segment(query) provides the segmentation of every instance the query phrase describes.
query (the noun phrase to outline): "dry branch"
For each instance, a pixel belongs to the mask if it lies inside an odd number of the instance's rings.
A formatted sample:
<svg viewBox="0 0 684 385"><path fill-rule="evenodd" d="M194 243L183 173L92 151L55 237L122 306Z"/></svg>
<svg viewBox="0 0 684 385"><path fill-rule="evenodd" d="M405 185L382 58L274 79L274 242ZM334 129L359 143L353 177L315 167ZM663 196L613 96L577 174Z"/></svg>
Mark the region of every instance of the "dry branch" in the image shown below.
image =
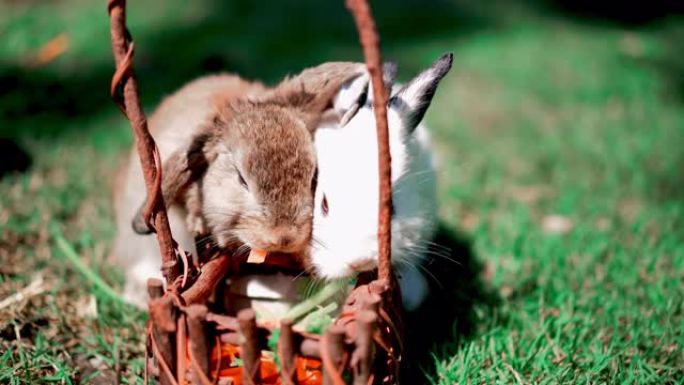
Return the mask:
<svg viewBox="0 0 684 385"><path fill-rule="evenodd" d="M379 203L378 244L378 256L379 260L378 271L379 279L390 282L392 273L391 264L391 219L392 197L391 174L391 158L389 146L389 140L387 116L387 109L388 95L384 83L382 73L382 61L379 46L379 38L369 4L366 0L347 0L346 5L354 17L363 50L366 65L371 78L373 90L373 105L377 128L379 160Z"/></svg>
<svg viewBox="0 0 684 385"><path fill-rule="evenodd" d="M208 310L206 306L194 304L187 307L186 312L188 317L187 320L189 339L189 351L191 355L191 370L193 373L193 383L203 383L208 382L209 366L209 357L208 336L206 332L206 325L205 320Z"/></svg>
<svg viewBox="0 0 684 385"><path fill-rule="evenodd" d="M238 313L238 321L240 328L240 344L242 353L243 367L243 383L249 385L261 383L260 370L260 350L258 346L258 331L256 323L256 313L251 309L244 309Z"/></svg>
<svg viewBox="0 0 684 385"><path fill-rule="evenodd" d="M148 219L153 219L148 221L156 232L163 260L162 270L168 284L172 283L179 275L179 269L176 256L176 244L172 237L160 186L161 176L161 164L155 142L148 129L146 118L141 105L138 93L137 81L132 66L134 51L134 45L125 24L126 19L125 10L125 0L109 0L108 5L112 46L116 65L116 70L112 78L111 89L112 96L131 123L146 185L148 200Z"/></svg>
<svg viewBox="0 0 684 385"><path fill-rule="evenodd" d="M293 327L294 321L287 319L280 322L280 334L278 344L278 352L281 363L281 379L284 385L295 385L296 381L295 354L295 335L293 331Z"/></svg>
<svg viewBox="0 0 684 385"><path fill-rule="evenodd" d="M151 328L151 333L150 337L153 348L154 356L158 366L162 368L160 379L161 385L171 384L175 384L174 373L176 365L175 364L173 349L173 334L176 330L175 315L175 310L171 299L167 297L153 299L149 301L149 309Z"/></svg>

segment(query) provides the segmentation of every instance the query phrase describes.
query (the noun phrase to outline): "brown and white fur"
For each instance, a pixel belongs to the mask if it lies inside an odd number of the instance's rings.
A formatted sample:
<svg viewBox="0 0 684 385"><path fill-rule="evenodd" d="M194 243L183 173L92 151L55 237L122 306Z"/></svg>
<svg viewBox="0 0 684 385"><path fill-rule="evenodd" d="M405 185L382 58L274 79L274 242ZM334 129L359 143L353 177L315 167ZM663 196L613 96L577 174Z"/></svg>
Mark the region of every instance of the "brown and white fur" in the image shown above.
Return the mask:
<svg viewBox="0 0 684 385"><path fill-rule="evenodd" d="M375 116L372 107L372 93L369 75L365 73L343 85L334 100L333 108L341 119L322 122L315 133L318 172L313 224L313 242L304 261L315 279L325 280L352 277L377 266L378 182L378 153ZM392 164L393 207L392 226L392 259L401 287L404 308L409 311L417 310L429 294L423 264L427 257L437 228L437 208L435 161L428 129L422 121L440 82L450 70L453 59L452 54L446 54L403 86L392 86L397 68L393 65L384 65L385 84L391 89L388 110L389 135ZM250 297L249 305L264 317L277 319L282 316L297 299L297 282L285 275L243 277L232 284L229 290Z"/></svg>
<svg viewBox="0 0 684 385"><path fill-rule="evenodd" d="M164 100L150 118L149 125L158 145L163 164L162 187L173 234L184 249L194 252L194 236L203 234L219 247L245 246L241 249L247 251L253 247L269 251L298 252L309 246L311 238L316 160L312 134L342 84L363 72L363 66L356 63L328 63L307 70L269 89L259 83L246 81L234 75L219 75L203 77L188 84ZM152 276L158 276L161 263L158 246L153 236L144 235L150 232L141 216L146 193L137 154L133 153L122 171L114 198L118 232L112 255L126 270L126 284L124 295L131 302L143 306L145 299L145 281Z"/></svg>

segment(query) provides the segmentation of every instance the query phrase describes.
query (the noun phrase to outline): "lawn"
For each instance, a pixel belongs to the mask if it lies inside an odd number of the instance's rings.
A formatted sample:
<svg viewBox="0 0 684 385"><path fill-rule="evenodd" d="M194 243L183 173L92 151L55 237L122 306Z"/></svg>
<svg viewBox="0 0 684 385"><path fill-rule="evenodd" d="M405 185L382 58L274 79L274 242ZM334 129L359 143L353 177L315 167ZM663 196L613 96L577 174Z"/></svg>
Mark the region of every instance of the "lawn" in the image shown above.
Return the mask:
<svg viewBox="0 0 684 385"><path fill-rule="evenodd" d="M441 214L446 229L464 241L464 252L454 255L468 283L451 305L461 307L452 338L432 347L433 366L426 366L430 380L439 384L557 384L684 384L684 89L684 18L669 17L648 23L630 24L572 13L548 2L498 2L495 8L468 1L423 1L375 2L385 56L400 63L400 78L408 78L446 51L455 52L454 69L442 83L427 117L440 157ZM107 95L112 67L105 3L86 0L22 1L0 3L0 137L14 141L27 151L32 161L27 171L5 174L0 180L0 302L21 290L28 297L0 306L0 384L85 383L99 374L78 369L90 365L106 371L121 363L122 383L141 383L145 314L128 308L86 282L55 245L54 234L60 231L99 276L118 290L124 278L106 259L114 230L110 194L114 171L131 142L128 125ZM272 82L304 67L328 60L356 60L361 57L351 20L341 2L283 1L259 8L247 1L142 0L129 3L129 25L137 44L136 64L145 105L150 111L163 96L198 74L224 69ZM45 55L48 42L65 50L54 58Z"/></svg>

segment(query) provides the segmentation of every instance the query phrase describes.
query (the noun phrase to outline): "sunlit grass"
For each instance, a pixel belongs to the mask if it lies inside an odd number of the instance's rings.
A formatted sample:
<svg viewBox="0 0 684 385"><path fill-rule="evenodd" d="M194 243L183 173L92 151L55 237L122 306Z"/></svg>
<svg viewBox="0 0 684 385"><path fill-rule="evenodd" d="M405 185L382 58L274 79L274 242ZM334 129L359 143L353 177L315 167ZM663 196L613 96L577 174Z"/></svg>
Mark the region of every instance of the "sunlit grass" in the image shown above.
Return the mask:
<svg viewBox="0 0 684 385"><path fill-rule="evenodd" d="M480 28L455 21L452 28L411 36L391 20L384 23L396 29L383 30L386 55L400 63L400 77L406 79L446 51L455 52L454 70L441 85L427 118L438 145L443 220L470 240L475 257L483 264L482 282L501 299L495 304L476 304L476 330L435 350L436 372L430 375L438 384L521 383L681 383L684 376L684 272L683 221L684 111L669 76L658 64L673 54L670 32L679 28L673 23L632 31L519 11L512 16L497 15ZM29 173L0 179L0 300L11 295L41 274L47 284L45 293L0 311L0 383L82 382L76 362L79 356L98 359L112 369L116 353L123 364L123 383L141 382L144 315L121 305L87 283L59 254L48 229L57 222L86 263L106 284L119 288L123 277L107 262L107 249L114 230L108 195L119 158L131 142L126 123L107 96L111 63L106 14L100 2L74 0L22 6L0 5L0 75L18 72L31 79L79 84L73 100L92 99L73 114L36 110L17 116L9 114L36 98L50 101L70 90L27 89L0 95L0 135L16 138L35 158ZM332 34L318 41L299 26L281 37L264 24L260 27L218 20L214 2L130 2L130 26L137 41L142 93L149 107L183 81L203 73L197 56L211 54L230 56L227 64L270 81L316 61L359 58L351 24L330 20L345 38ZM68 52L44 68L28 69L25 64L42 45L64 31L71 37ZM182 56L169 57L174 47L159 47L165 34L176 31L186 44ZM87 315L81 311L92 294L97 300L97 315ZM296 41L280 44L287 37L308 38L306 50ZM259 32L263 27L278 45ZM306 19L309 26L323 23Z"/></svg>

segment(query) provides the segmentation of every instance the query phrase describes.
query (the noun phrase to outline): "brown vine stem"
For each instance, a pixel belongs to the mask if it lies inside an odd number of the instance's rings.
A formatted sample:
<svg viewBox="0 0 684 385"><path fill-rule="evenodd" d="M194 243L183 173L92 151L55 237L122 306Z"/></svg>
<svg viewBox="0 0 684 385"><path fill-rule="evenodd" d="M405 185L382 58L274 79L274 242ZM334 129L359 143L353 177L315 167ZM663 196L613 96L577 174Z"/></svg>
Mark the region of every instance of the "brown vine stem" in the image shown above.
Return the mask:
<svg viewBox="0 0 684 385"><path fill-rule="evenodd" d="M148 204L159 244L163 262L163 272L168 284L172 283L180 274L175 251L175 242L172 237L169 225L168 218L160 188L161 165L159 161L155 142L147 127L147 121L140 102L136 78L132 66L134 50L134 45L126 28L125 0L109 0L108 5L112 46L116 65L116 70L113 76L111 91L114 99L130 121L142 167L148 196Z"/></svg>
<svg viewBox="0 0 684 385"><path fill-rule="evenodd" d="M392 198L391 175L391 157L389 149L389 141L387 115L388 94L384 84L382 73L382 61L379 46L379 37L369 4L366 0L347 0L346 5L354 17L363 50L366 65L371 78L373 89L373 104L376 121L379 153L379 212L378 235L378 278L389 284L392 278L391 259L391 218Z"/></svg>

